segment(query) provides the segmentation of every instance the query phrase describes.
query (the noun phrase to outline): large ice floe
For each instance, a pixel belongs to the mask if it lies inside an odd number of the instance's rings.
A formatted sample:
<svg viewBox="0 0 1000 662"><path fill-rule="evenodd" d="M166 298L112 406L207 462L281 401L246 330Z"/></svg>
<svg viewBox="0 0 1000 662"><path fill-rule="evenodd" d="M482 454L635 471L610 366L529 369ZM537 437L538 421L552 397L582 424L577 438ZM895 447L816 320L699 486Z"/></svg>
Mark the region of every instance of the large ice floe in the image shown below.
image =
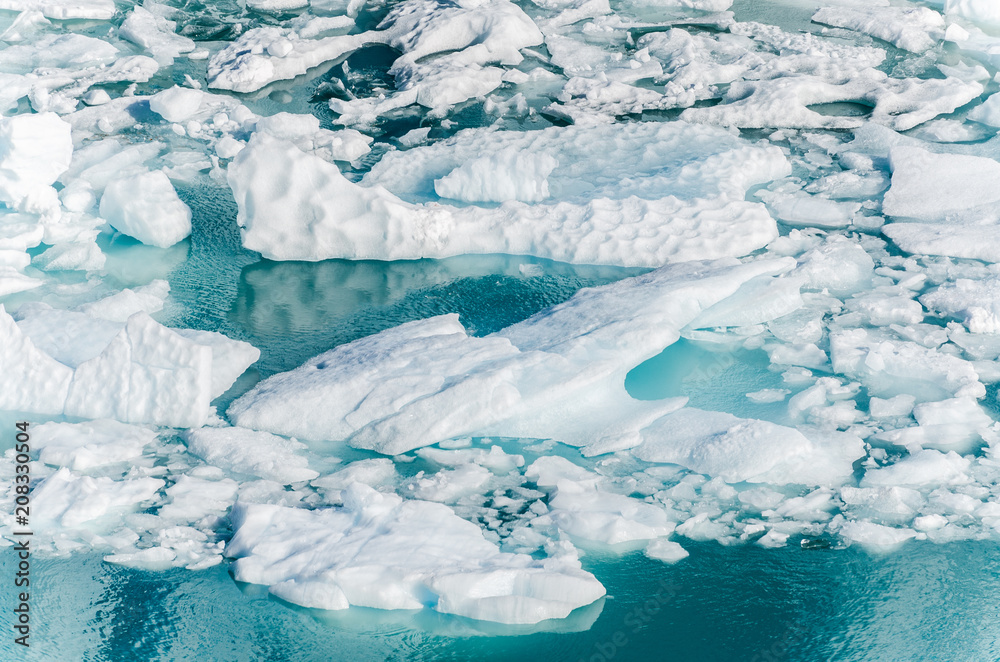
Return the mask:
<svg viewBox="0 0 1000 662"><path fill-rule="evenodd" d="M1000 538L1000 163L1000 15L993 0L796 1L771 14L731 0L638 1L534 0L249 1L229 4L87 0L0 0L0 420L30 422L34 542L37 554L100 553L107 563L148 569L228 567L235 580L263 585L279 599L307 608L420 610L538 630L600 610L605 590L598 560L639 553L665 563L684 563L695 540L774 547L859 546L885 553L911 543ZM15 453L8 448L0 461L0 536L13 541Z"/></svg>

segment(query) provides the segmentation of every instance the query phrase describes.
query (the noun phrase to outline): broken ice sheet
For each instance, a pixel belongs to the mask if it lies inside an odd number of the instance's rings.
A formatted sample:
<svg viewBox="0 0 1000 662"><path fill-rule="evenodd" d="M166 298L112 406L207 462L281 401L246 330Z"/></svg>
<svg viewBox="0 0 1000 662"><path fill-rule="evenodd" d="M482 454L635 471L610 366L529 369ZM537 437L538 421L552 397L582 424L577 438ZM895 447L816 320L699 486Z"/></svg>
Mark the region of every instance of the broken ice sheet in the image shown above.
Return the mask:
<svg viewBox="0 0 1000 662"><path fill-rule="evenodd" d="M321 610L410 609L449 628L496 632L474 620L518 626L507 633L595 627L615 566L643 558L685 572L713 544L757 547L779 559L782 547L848 547L903 554L915 544L997 538L1000 522L996 385L1000 380L996 134L997 15L988 1L734 3L727 0L635 2L401 0L385 3L295 0L114 6L101 0L5 0L0 7L0 361L0 417L32 419L39 554L87 555L133 570L228 568L288 603ZM10 542L15 494L4 483L2 533ZM14 476L15 454L6 454L0 474Z"/></svg>

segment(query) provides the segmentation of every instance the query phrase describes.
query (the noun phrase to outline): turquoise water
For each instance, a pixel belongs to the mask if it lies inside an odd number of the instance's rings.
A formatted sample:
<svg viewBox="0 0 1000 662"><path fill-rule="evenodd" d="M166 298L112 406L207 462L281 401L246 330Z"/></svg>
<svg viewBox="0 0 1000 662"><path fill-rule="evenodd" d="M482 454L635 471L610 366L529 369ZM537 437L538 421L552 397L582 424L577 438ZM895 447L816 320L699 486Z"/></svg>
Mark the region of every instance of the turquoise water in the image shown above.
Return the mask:
<svg viewBox="0 0 1000 662"><path fill-rule="evenodd" d="M269 661L438 660L554 660L601 662L612 660L727 661L900 660L980 661L1000 659L1000 549L991 542L964 542L949 545L909 544L893 555L874 556L857 548L767 550L752 546L722 547L715 543L688 543L692 556L672 567L634 553L623 557L586 556L583 563L608 587L608 597L557 626L563 631L530 633L423 612L384 612L357 608L344 612L311 612L274 600L258 587L236 585L223 566L200 572L174 570L158 573L110 566L94 556L34 561L33 628L31 651L15 651L11 635L0 638L1 659L110 661L133 660ZM0 606L6 613L12 607L10 591L3 591ZM12 574L10 554L4 554L0 572ZM594 620L589 630L569 633L566 629L584 627Z"/></svg>

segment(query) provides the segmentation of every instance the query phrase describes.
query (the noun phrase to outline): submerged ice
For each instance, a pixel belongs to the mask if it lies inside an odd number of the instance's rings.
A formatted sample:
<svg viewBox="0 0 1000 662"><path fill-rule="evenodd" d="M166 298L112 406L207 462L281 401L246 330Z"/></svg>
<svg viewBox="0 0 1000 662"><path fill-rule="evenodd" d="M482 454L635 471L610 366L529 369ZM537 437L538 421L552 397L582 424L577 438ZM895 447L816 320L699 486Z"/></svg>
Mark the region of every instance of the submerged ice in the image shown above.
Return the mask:
<svg viewBox="0 0 1000 662"><path fill-rule="evenodd" d="M229 565L235 580L260 584L285 601L313 609L426 609L458 617L537 627L599 601L606 592L587 557L642 552L665 563L684 562L687 540L761 546L859 545L887 552L913 540L941 542L1000 536L997 385L1000 381L1000 168L998 163L1000 16L989 1L801 2L804 25L767 25L730 0L607 3L570 0L341 2L254 0L231 10L173 2L113 3L100 0L0 0L0 412L33 421L33 505L39 554L99 550L109 563L151 569ZM322 335L340 309L317 304L296 281L320 262L375 272L381 290L344 278L335 294L368 317L350 337ZM525 298L484 331L463 311L509 305L478 299L515 277ZM507 271L457 279L444 265L456 255L494 265L496 254L524 257ZM551 274L601 264L603 285L573 292ZM288 351L286 333L321 335L309 351ZM244 264L270 271L260 282L232 284ZM397 270L329 260L414 260ZM8 542L14 524L5 506L0 527ZM231 313L204 310L238 296ZM0 474L13 475L14 454L6 452Z"/></svg>

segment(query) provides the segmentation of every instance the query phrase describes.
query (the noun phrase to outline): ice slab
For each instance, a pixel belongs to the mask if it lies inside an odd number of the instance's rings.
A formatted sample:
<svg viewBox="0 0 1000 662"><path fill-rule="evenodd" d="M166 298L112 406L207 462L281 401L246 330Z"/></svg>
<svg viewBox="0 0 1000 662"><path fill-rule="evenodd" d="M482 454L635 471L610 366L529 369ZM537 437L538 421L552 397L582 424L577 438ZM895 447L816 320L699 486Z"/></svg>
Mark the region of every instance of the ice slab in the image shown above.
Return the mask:
<svg viewBox="0 0 1000 662"><path fill-rule="evenodd" d="M950 15L957 15L978 23L994 26L1000 25L1000 7L990 0L945 0L945 12Z"/></svg>
<svg viewBox="0 0 1000 662"><path fill-rule="evenodd" d="M116 8L113 0L0 0L0 9L22 12L27 11L36 11L48 18L60 20L85 19L108 20L115 16Z"/></svg>
<svg viewBox="0 0 1000 662"><path fill-rule="evenodd" d="M4 338L0 346L0 363L5 378L0 384L0 408L7 410L33 412L47 414L57 414L62 412L74 371L45 354L21 331L6 310L0 304L0 337Z"/></svg>
<svg viewBox="0 0 1000 662"><path fill-rule="evenodd" d="M945 22L941 14L925 7L826 7L813 14L813 21L829 25L856 30L891 43L899 48L918 53L930 50L944 35Z"/></svg>
<svg viewBox="0 0 1000 662"><path fill-rule="evenodd" d="M536 197L581 204L596 198L621 199L633 196L650 201L670 195L682 200L722 197L743 201L749 189L791 173L787 161L778 148L763 142L753 143L716 127L678 122L636 122L594 126L551 127L530 131L498 131L494 129L466 129L449 138L422 147L386 153L361 180L367 186L380 185L407 202L436 201L440 182L454 172L462 173L461 189L455 181L447 187L456 199L472 201L482 191L503 185L515 190L540 191L544 184L549 195ZM555 164L530 173L515 165L518 158L533 162L549 156ZM488 157L494 166L492 173L471 164Z"/></svg>
<svg viewBox="0 0 1000 662"><path fill-rule="evenodd" d="M54 206L58 211L58 202L51 186L61 174L69 168L73 148L70 125L53 113L39 113L0 118L0 200L16 207L39 206L51 214Z"/></svg>
<svg viewBox="0 0 1000 662"><path fill-rule="evenodd" d="M729 483L764 482L779 485L793 483L816 485L837 485L852 475L854 461L864 456L863 442L854 435L797 429L759 420L743 419L725 413L686 408L662 418L642 431L643 443L631 451L639 458L649 462L677 464L699 473L721 478Z"/></svg>
<svg viewBox="0 0 1000 662"><path fill-rule="evenodd" d="M620 545L633 542L654 540L668 536L674 531L676 524L661 506L609 491L604 478L559 456L547 456L538 459L526 469L525 476L548 494L548 513L532 521L532 527L544 526L550 522L577 540L606 545Z"/></svg>
<svg viewBox="0 0 1000 662"><path fill-rule="evenodd" d="M191 210L177 195L167 176L162 171L151 171L136 175L113 180L106 187L100 203L100 213L115 229L148 245L167 248L189 236L191 232Z"/></svg>
<svg viewBox="0 0 1000 662"><path fill-rule="evenodd" d="M96 478L78 475L62 467L33 490L32 503L36 514L32 523L40 529L50 528L55 525L70 528L75 528L107 515L116 514L137 508L141 503L152 499L164 484L163 480L146 477L115 481L106 477Z"/></svg>
<svg viewBox="0 0 1000 662"><path fill-rule="evenodd" d="M527 437L551 437L601 453L627 448L641 442L640 429L683 404L683 399L646 403L630 399L622 388L626 372L680 338L680 329L696 320L705 309L735 294L743 283L760 276L780 274L792 266L791 259L734 264L726 261L668 267L604 287L582 291L566 302L486 338L470 338L454 314L412 322L331 350L295 370L270 377L231 405L228 414L236 425L307 439L349 439L351 444L393 455L449 438L481 434Z"/></svg>
<svg viewBox="0 0 1000 662"><path fill-rule="evenodd" d="M344 609L352 605L386 609L429 609L470 618L513 624L530 624L561 617L604 596L604 588L591 574L582 570L575 554L567 550L540 561L523 554L504 553L485 539L479 527L456 516L446 505L382 494L358 483L347 488L344 507L309 511L268 505L237 505L232 516L236 532L226 547L226 555L235 558L233 569L236 580L267 585L273 595L305 607L333 610Z"/></svg>
<svg viewBox="0 0 1000 662"><path fill-rule="evenodd" d="M861 380L872 394L882 397L908 393L923 401L966 396L982 398L986 392L972 363L952 355L908 341L894 340L877 332L864 329L853 329L832 333L830 339L832 364L835 371Z"/></svg>
<svg viewBox="0 0 1000 662"><path fill-rule="evenodd" d="M173 331L159 324L142 311L132 312L125 322L119 322L82 312L53 309L43 304L33 304L18 311L19 323L0 311L0 332L12 354L5 358L7 373L20 376L19 386L4 393L3 407L7 409L92 418L111 418L125 422L189 427L202 425L209 416L209 401L226 391L243 371L259 357L259 351L246 343L231 340L218 333L189 330ZM118 312L142 301L107 301L120 298L120 294L90 305L90 310ZM162 298L150 297L162 306Z"/></svg>
<svg viewBox="0 0 1000 662"><path fill-rule="evenodd" d="M50 465L67 468L80 474L110 464L129 461L141 456L145 447L156 439L157 433L149 429L105 419L76 424L70 423L44 423L32 428L32 443L35 448L40 449L39 460Z"/></svg>
<svg viewBox="0 0 1000 662"><path fill-rule="evenodd" d="M762 205L721 197L684 201L672 196L647 201L634 196L621 199L597 198L583 204L560 202L532 205L511 201L493 209L407 203L378 185L367 187L348 181L335 166L265 133L256 133L229 166L228 177L239 207L238 221L244 246L271 259L319 260L332 258L369 259L406 259L487 253L527 254L574 263L655 266L671 262L745 255L778 236L776 226ZM766 176L779 176L774 169Z"/></svg>
<svg viewBox="0 0 1000 662"><path fill-rule="evenodd" d="M170 65L181 55L195 50L197 44L191 39L176 33L176 23L163 16L154 13L143 7L136 6L121 24L118 32L120 37L133 43L144 49L161 65Z"/></svg>
<svg viewBox="0 0 1000 662"><path fill-rule="evenodd" d="M889 216L915 219L921 221L946 221L949 216L1000 202L1000 163L990 158L956 154L935 154L918 147L900 145L892 149L890 159L893 174L891 187L884 196L883 211Z"/></svg>
<svg viewBox="0 0 1000 662"><path fill-rule="evenodd" d="M992 225L965 225L922 223L893 223L882 227L882 233L902 250L908 253L922 255L933 255L972 259L993 263L1000 262L1000 227Z"/></svg>
<svg viewBox="0 0 1000 662"><path fill-rule="evenodd" d="M268 433L228 427L224 428L203 428L188 430L182 435L190 450L210 464L242 474L249 474L284 484L310 480L318 477L319 473L308 468L308 461L296 452L306 448L305 444Z"/></svg>

